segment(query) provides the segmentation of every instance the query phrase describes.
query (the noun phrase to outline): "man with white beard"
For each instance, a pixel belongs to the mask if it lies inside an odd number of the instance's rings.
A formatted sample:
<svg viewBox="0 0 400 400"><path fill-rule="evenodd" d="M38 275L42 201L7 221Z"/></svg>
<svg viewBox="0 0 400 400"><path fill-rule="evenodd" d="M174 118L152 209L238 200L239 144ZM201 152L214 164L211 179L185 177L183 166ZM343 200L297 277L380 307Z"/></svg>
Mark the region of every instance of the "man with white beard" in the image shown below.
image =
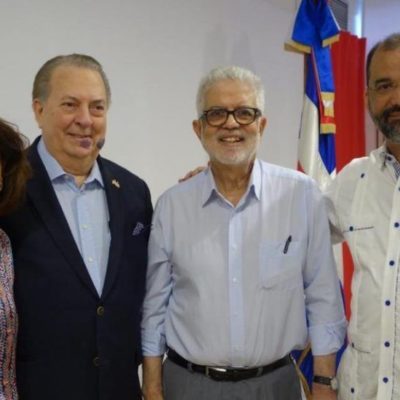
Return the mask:
<svg viewBox="0 0 400 400"><path fill-rule="evenodd" d="M195 177L170 189L162 195L157 204L150 237L146 296L143 309L142 340L144 358L143 393L146 400L234 400L299 400L301 396L300 383L289 353L294 349L303 349L310 338L314 356L314 371L317 377L313 386L313 399L318 400L335 400L335 353L342 345L346 327L338 279L332 255L328 223L324 201L314 182L304 174L260 161L256 156L267 120L264 114L264 91L260 79L250 71L237 67L220 67L209 72L200 83L197 99L198 118L193 121L193 128L209 157L209 167ZM162 366L163 353L167 353L167 359Z"/></svg>

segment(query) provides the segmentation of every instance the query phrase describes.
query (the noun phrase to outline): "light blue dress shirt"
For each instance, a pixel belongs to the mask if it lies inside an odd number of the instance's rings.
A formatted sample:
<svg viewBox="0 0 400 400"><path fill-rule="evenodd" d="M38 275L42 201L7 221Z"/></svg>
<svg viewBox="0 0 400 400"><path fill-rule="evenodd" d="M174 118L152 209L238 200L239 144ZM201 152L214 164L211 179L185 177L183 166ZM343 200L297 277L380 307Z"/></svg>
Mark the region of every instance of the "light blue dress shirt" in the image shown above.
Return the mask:
<svg viewBox="0 0 400 400"><path fill-rule="evenodd" d="M191 179L170 189L161 196L155 209L149 245L149 258L146 295L143 314L142 331L143 352L146 357L164 354L167 345L192 362L203 365L246 367L266 365L284 356L294 349L302 349L310 339L314 355L325 355L337 351L344 341L346 326L338 278L332 253L327 215L321 195L312 180L303 174L256 160L253 169L248 190L235 208L218 193L212 174L208 169Z"/></svg>
<svg viewBox="0 0 400 400"><path fill-rule="evenodd" d="M38 153L43 162L67 221L76 244L80 252L97 292L101 296L107 269L110 242L111 238L109 228L109 214L103 180L97 162L94 165L89 175L81 187L77 186L73 176L65 172L55 158L48 152L42 138L38 145Z"/></svg>

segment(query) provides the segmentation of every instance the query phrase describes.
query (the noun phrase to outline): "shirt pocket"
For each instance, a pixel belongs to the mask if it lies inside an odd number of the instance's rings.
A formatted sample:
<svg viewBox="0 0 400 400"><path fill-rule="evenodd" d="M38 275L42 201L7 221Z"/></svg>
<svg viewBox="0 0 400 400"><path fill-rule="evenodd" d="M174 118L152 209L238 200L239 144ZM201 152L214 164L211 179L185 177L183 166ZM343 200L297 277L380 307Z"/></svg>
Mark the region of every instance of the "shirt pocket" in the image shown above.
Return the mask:
<svg viewBox="0 0 400 400"><path fill-rule="evenodd" d="M284 239L281 241L263 241L260 245L260 277L262 287L269 289L291 289L302 284L301 270L302 260L301 262L300 242L296 241L290 241L289 247ZM286 252L284 251L286 246Z"/></svg>
<svg viewBox="0 0 400 400"><path fill-rule="evenodd" d="M349 345L350 347L358 352L367 354L372 353L372 347L371 340L365 335L358 333L349 333Z"/></svg>

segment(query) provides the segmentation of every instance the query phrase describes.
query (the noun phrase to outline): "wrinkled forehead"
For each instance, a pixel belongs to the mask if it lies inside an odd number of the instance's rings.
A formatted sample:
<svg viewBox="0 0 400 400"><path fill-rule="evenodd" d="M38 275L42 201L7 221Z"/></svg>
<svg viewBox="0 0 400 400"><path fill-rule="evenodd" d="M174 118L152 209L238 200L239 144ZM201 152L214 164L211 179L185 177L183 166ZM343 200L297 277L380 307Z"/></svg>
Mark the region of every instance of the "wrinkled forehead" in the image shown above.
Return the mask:
<svg viewBox="0 0 400 400"><path fill-rule="evenodd" d="M393 49L388 50L383 48L378 48L372 58L369 70L369 84L381 80L400 80L400 46L399 48Z"/></svg>
<svg viewBox="0 0 400 400"><path fill-rule="evenodd" d="M58 66L52 73L49 82L49 97L53 95L61 96L82 97L88 97L106 101L106 90L105 85L99 72L93 69L82 67L64 65L62 66Z"/></svg>
<svg viewBox="0 0 400 400"><path fill-rule="evenodd" d="M241 105L255 106L256 100L256 92L254 86L250 83L246 81L229 79L225 79L216 82L208 88L205 94L205 106L206 108L214 106L228 107L243 106Z"/></svg>

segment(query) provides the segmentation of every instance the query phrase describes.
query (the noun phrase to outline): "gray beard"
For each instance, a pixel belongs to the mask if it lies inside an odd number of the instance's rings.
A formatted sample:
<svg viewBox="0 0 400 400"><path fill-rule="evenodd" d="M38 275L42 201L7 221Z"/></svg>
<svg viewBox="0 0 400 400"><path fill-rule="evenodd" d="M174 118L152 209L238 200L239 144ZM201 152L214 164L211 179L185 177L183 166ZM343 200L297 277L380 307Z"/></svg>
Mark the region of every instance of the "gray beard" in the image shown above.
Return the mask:
<svg viewBox="0 0 400 400"><path fill-rule="evenodd" d="M376 116L373 116L373 119L378 128L386 138L396 144L400 144L400 121L396 121L392 122L389 121L390 114L393 112L400 112L400 108L399 104L389 108L385 110L380 114Z"/></svg>

